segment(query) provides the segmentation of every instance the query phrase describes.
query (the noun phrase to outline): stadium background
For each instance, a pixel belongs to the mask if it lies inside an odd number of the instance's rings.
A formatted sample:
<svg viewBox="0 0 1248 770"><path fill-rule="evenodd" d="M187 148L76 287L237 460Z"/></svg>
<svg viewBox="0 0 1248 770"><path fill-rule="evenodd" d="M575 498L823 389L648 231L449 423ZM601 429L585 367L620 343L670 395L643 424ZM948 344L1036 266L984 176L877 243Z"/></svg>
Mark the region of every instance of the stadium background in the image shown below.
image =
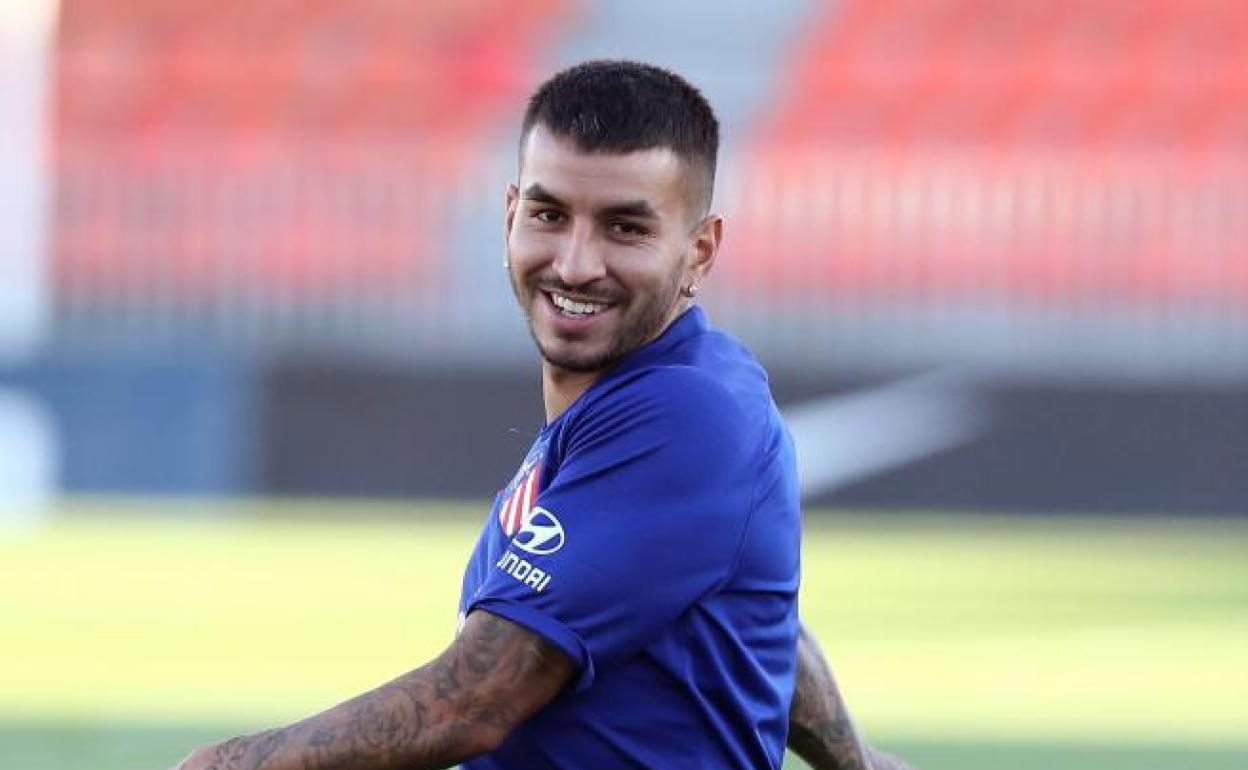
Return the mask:
<svg viewBox="0 0 1248 770"><path fill-rule="evenodd" d="M810 518L804 603L869 734L927 767L1244 767L1248 757L1248 355L1248 5L1238 0L931 0L609 2L605 0L323 1L21 0L0 5L0 500L0 757L20 768L162 766L196 741L301 715L424 660L450 633L459 565L486 500L517 461L541 420L533 355L501 270L501 189L514 172L516 119L526 92L558 66L591 57L634 57L675 67L706 90L725 128L717 206L728 218L725 250L704 295L713 317L760 353L799 438Z"/></svg>

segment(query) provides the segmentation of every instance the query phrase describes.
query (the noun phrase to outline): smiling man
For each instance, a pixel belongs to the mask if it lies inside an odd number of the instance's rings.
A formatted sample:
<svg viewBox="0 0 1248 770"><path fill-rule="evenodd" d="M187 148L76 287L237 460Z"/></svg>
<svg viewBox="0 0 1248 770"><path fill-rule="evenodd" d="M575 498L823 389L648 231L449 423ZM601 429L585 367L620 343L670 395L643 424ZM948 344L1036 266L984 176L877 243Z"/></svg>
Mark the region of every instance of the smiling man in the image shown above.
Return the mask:
<svg viewBox="0 0 1248 770"><path fill-rule="evenodd" d="M798 622L799 510L794 452L761 367L739 343L712 327L694 299L716 259L724 223L710 211L718 141L717 121L700 92L669 71L629 62L590 62L557 74L534 93L522 124L518 180L506 190L506 253L511 285L541 356L546 422L510 482L498 493L464 574L458 637L435 661L303 722L199 750L182 764L183 769L440 768L462 762L471 770L650 768L780 768L787 741L820 770L903 767L862 747L816 645Z"/></svg>

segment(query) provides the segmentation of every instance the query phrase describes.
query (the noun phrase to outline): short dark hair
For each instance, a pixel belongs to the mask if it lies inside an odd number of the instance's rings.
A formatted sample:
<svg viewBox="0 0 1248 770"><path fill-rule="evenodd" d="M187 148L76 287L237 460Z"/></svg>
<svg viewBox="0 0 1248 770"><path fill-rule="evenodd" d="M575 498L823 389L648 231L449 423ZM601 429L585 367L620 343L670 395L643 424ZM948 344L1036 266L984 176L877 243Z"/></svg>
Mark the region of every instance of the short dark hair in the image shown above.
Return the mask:
<svg viewBox="0 0 1248 770"><path fill-rule="evenodd" d="M578 148L587 152L623 153L666 147L696 172L701 172L703 185L698 190L703 206L709 206L714 183L719 137L718 121L703 94L683 77L660 67L632 61L588 61L559 72L542 84L530 98L522 123L521 147L533 128L539 124L557 136L573 140Z"/></svg>

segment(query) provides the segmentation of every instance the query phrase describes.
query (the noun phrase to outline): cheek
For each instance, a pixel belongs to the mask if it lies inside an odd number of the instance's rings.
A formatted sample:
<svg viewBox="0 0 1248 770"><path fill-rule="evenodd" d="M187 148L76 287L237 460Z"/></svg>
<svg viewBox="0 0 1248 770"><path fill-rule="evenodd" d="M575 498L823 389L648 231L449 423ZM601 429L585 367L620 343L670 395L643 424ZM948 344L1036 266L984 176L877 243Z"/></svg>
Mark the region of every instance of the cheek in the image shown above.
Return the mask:
<svg viewBox="0 0 1248 770"><path fill-rule="evenodd" d="M680 262L672 256L657 252L633 253L628 259L617 260L614 264L614 272L621 282L649 294L661 294L667 291L674 278L678 280L683 271Z"/></svg>
<svg viewBox="0 0 1248 770"><path fill-rule="evenodd" d="M513 230L507 244L509 260L513 267L525 272L550 261L550 256L553 252L549 238L537 233L519 227Z"/></svg>

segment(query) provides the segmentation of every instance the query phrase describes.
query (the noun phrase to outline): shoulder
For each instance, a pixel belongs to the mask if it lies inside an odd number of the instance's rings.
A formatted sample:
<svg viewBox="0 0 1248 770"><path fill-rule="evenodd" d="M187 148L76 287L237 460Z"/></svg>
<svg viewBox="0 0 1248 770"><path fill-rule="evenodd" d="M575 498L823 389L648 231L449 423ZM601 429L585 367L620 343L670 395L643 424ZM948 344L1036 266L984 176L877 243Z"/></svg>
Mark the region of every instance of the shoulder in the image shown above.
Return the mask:
<svg viewBox="0 0 1248 770"><path fill-rule="evenodd" d="M745 452L754 442L750 440L752 429L739 402L727 388L706 370L689 365L662 365L648 368L614 380L590 395L566 427L565 440L572 446L611 440L649 445L660 444L669 448L696 447L701 455L714 454L724 459Z"/></svg>
<svg viewBox="0 0 1248 770"><path fill-rule="evenodd" d="M727 387L711 373L701 367L679 364L652 367L623 377L607 385L587 403L581 418L593 418L614 413L629 412L638 417L649 415L662 418L678 425L725 423L739 425L743 416L741 406Z"/></svg>

